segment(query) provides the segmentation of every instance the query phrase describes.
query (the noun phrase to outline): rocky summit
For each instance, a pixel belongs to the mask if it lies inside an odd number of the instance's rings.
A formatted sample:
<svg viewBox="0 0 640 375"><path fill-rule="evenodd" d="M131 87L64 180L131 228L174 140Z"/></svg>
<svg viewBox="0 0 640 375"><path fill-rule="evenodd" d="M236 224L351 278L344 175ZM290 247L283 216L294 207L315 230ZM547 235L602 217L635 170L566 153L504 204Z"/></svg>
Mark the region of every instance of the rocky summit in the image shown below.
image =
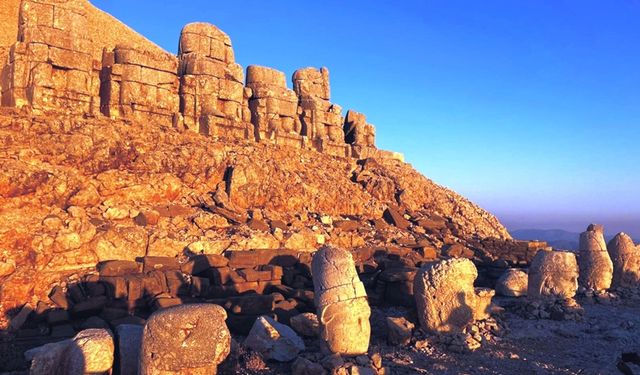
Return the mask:
<svg viewBox="0 0 640 375"><path fill-rule="evenodd" d="M0 371L63 373L72 367L74 373L169 374L252 373L270 369L276 373L390 374L392 365L411 373L412 367L393 356L410 348L415 352L441 350L468 354L496 340L505 324L493 314L505 310L492 303L498 278L502 295L523 297L534 288L537 299L513 305L512 311L542 319L552 308L562 321L562 306L575 306L574 293L564 296L553 284L563 263L543 241L514 241L497 218L463 197L420 174L397 153L376 148L375 129L364 114L332 102L329 68L302 67L288 80L283 71L258 65L242 67L235 60L231 37L210 23L191 23L176 31L179 54L170 54L85 0L4 0L0 6L0 339ZM603 301L614 296L589 284L588 297ZM528 274L524 271L535 257L548 263ZM629 294L637 279L619 276ZM397 349L382 361L387 342ZM631 243L624 248L626 260L636 250ZM558 294L571 300L556 302ZM463 281L456 273L470 276Z"/></svg>

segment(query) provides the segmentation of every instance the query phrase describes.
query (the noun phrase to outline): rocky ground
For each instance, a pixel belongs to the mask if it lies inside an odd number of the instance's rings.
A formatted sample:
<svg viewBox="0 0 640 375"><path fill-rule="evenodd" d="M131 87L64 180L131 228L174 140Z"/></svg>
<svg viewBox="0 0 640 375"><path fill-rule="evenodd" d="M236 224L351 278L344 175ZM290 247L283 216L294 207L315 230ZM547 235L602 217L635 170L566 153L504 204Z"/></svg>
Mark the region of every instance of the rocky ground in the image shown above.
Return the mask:
<svg viewBox="0 0 640 375"><path fill-rule="evenodd" d="M346 364L372 366L371 358L379 354L384 367L392 374L598 374L623 374L617 368L623 353L636 353L640 348L640 304L638 300L625 300L614 304L586 303L583 299L584 319L580 321L531 320L513 312L508 308L496 318L507 327L499 331L476 351L459 353L452 351L433 337L426 336L417 331L407 346L389 345L386 339L385 316L404 316L415 321L414 313L409 310L398 308L372 308L372 339L368 358L343 358ZM260 355L241 346L245 336L234 335L231 354L219 367L219 374L291 374L291 363L280 363L263 360ZM18 368L27 364L20 358L22 351L44 342L13 340L0 343L1 361L5 367L11 363ZM324 356L320 352L317 340L308 338L304 340L308 349L300 355L322 364ZM497 299L498 304L508 306L514 303L514 299L501 297ZM627 361L627 366L635 375L640 368ZM9 373L17 375L27 373L19 370Z"/></svg>
<svg viewBox="0 0 640 375"><path fill-rule="evenodd" d="M507 325L507 329L500 332L493 342L483 344L481 348L473 352L455 353L428 337L424 339L413 338L411 344L403 347L388 345L385 332L384 316L412 315L406 311L395 309L374 309L372 317L372 342L370 354L380 353L384 367L388 367L392 374L611 374L622 373L616 368L623 353L634 352L640 349L640 305L637 300L627 301L616 305L594 304L584 304L584 321L530 320L508 311L500 315L500 320ZM221 373L262 374L285 374L290 372L290 365L265 362L256 354L248 352L240 346L236 345L233 353L221 367ZM313 340L307 340L308 348L318 348ZM497 303L512 304L512 299L503 299ZM314 358L317 354L305 352L301 355ZM634 364L626 363L633 371ZM243 337L236 337L237 342Z"/></svg>

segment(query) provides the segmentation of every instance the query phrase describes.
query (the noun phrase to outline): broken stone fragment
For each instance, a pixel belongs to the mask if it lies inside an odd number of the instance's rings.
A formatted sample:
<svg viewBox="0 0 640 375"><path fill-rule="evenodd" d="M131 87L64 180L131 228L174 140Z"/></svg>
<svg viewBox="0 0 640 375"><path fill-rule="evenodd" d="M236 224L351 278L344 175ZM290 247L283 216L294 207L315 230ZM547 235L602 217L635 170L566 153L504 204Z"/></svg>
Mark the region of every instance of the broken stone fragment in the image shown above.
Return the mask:
<svg viewBox="0 0 640 375"><path fill-rule="evenodd" d="M544 298L553 297L565 299L572 298L575 296L578 286L578 266L575 255L569 252L555 251L539 251L534 258L529 269L527 295L532 298Z"/></svg>
<svg viewBox="0 0 640 375"><path fill-rule="evenodd" d="M364 287L358 276L353 258L349 252L341 249L330 247L324 247L314 254L312 262L312 273L315 292L315 302L320 328L320 336L331 352L346 355L356 355L366 353L368 349L371 330L369 320L371 312Z"/></svg>
<svg viewBox="0 0 640 375"><path fill-rule="evenodd" d="M118 359L120 375L137 375L141 346L143 330L143 326L139 325L125 324L121 324L116 327L116 334L118 342Z"/></svg>
<svg viewBox="0 0 640 375"><path fill-rule="evenodd" d="M255 322L244 343L244 345L262 354L264 358L283 362L287 362L296 358L301 351L305 350L304 341L296 334L294 330L287 326L279 323L267 316L260 316Z"/></svg>
<svg viewBox="0 0 640 375"><path fill-rule="evenodd" d="M613 265L607 249L602 228L594 224L589 226L596 230L588 230L580 234L578 257L579 273L579 285L589 290L604 290L610 288L613 277Z"/></svg>
<svg viewBox="0 0 640 375"><path fill-rule="evenodd" d="M212 304L192 304L172 307L157 311L149 319L144 328L141 347L139 375L152 375L187 374L194 375L217 374L217 365L226 358L230 351L230 345L231 337L225 321L227 317L225 310L220 306Z"/></svg>

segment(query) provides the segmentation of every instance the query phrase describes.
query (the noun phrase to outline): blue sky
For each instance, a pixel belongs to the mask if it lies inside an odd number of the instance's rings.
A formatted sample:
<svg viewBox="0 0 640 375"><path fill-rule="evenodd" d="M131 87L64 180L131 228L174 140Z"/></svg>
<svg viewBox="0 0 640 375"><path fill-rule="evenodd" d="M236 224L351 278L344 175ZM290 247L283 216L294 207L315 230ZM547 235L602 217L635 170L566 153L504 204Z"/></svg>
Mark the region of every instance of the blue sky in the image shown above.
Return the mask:
<svg viewBox="0 0 640 375"><path fill-rule="evenodd" d="M245 67L251 64L271 66L291 75L299 66L327 66L331 72L332 102L363 112L377 128L377 144L381 148L404 152L407 161L433 180L463 194L498 216L510 228L557 228L578 231L593 221L606 223L609 232L624 230L640 238L640 21L640 0L597 1L593 0L379 1L217 1L193 0L189 2L104 0L92 2L171 52L176 52L180 28L188 22L201 21L213 23L230 35L238 62Z"/></svg>

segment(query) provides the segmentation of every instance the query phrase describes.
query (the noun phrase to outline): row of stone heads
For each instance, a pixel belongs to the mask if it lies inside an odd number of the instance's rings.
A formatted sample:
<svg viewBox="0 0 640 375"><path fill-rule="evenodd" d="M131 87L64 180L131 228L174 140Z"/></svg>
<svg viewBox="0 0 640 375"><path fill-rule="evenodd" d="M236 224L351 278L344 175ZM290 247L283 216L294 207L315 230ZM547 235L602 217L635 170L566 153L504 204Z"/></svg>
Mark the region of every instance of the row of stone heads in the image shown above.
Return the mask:
<svg viewBox="0 0 640 375"><path fill-rule="evenodd" d="M613 288L635 288L640 287L640 246L636 246L630 236L624 233L619 233L606 243L604 235L604 226L595 224L590 224L586 231L580 234L579 248L577 253L565 251L540 251L534 258L529 268L528 283L528 297L549 297L574 298L579 288L589 291L603 291Z"/></svg>
<svg viewBox="0 0 640 375"><path fill-rule="evenodd" d="M158 310L149 317L142 329L125 325L117 327L119 349L115 351L111 333L106 330L89 330L81 332L74 338L58 344L60 348L44 347L27 352L27 358L32 361L31 370L49 366L44 373L72 373L78 363L99 373L111 370L114 353L120 353L119 364L130 366L128 373L135 373L130 368L139 369L139 374L178 374L182 373L203 374L215 374L218 366L230 353L231 335L226 323L227 313L223 307L215 304L187 304ZM314 253L311 264L320 344L327 352L348 356L362 355L368 352L371 332L370 321L371 311L364 286L358 276L353 257L349 251L327 246ZM434 262L423 265L414 279L415 298L419 320L423 330L433 333L457 333L477 320L486 319L494 291L472 286L478 275L473 261L460 258ZM261 353L268 359L280 361L292 361L305 349L305 344L292 328L264 315L256 319L244 343L246 347Z"/></svg>

